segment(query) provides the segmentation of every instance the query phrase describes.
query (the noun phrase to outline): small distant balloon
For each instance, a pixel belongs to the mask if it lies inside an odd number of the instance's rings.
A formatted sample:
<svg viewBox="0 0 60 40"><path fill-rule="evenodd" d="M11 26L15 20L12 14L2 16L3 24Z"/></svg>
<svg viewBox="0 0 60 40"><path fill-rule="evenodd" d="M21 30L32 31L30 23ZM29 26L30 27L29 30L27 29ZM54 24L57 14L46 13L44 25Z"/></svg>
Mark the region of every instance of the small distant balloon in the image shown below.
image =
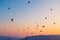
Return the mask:
<svg viewBox="0 0 60 40"><path fill-rule="evenodd" d="M8 10L10 10L10 7L8 7Z"/></svg>
<svg viewBox="0 0 60 40"><path fill-rule="evenodd" d="M47 17L44 18L47 19Z"/></svg>
<svg viewBox="0 0 60 40"><path fill-rule="evenodd" d="M28 1L28 4L30 4L30 1Z"/></svg>
<svg viewBox="0 0 60 40"><path fill-rule="evenodd" d="M42 30L39 31L42 32Z"/></svg>
<svg viewBox="0 0 60 40"><path fill-rule="evenodd" d="M32 37L33 36L33 32L31 32Z"/></svg>
<svg viewBox="0 0 60 40"><path fill-rule="evenodd" d="M30 29L29 26L28 29Z"/></svg>
<svg viewBox="0 0 60 40"><path fill-rule="evenodd" d="M37 27L39 26L38 24Z"/></svg>
<svg viewBox="0 0 60 40"><path fill-rule="evenodd" d="M51 9L50 9L51 11L53 10Z"/></svg>
<svg viewBox="0 0 60 40"><path fill-rule="evenodd" d="M55 22L52 24L57 24Z"/></svg>
<svg viewBox="0 0 60 40"><path fill-rule="evenodd" d="M25 31L25 29L22 30Z"/></svg>
<svg viewBox="0 0 60 40"><path fill-rule="evenodd" d="M12 23L14 20L15 19L11 19Z"/></svg>
<svg viewBox="0 0 60 40"><path fill-rule="evenodd" d="M44 25L41 27L46 27Z"/></svg>

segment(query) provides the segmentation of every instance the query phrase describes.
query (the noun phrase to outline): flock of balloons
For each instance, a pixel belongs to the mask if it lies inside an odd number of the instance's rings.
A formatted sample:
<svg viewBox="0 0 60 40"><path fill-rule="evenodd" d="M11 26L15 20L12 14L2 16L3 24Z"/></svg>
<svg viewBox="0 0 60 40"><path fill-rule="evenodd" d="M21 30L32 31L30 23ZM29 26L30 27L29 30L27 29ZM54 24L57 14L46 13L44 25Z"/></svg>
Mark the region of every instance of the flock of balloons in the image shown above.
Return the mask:
<svg viewBox="0 0 60 40"><path fill-rule="evenodd" d="M9 19L12 21L10 22L14 22L14 18ZM40 26L37 24L36 27L37 28ZM39 32L43 32L43 30L39 30ZM8 7L8 11L9 10L12 8ZM43 29L45 26L46 25L42 25ZM27 30L23 29L22 32L23 30L23 32ZM30 1L28 1L28 4L30 4ZM46 20L49 18L45 17ZM55 22L52 24L57 24ZM51 12L53 9L50 9ZM26 28L29 29L30 29L30 27ZM31 34L33 35L33 31ZM19 32L19 27L18 30Z"/></svg>
<svg viewBox="0 0 60 40"><path fill-rule="evenodd" d="M12 17L11 21L13 22L14 20ZM8 11L9 10L12 8L8 7ZM30 4L30 1L28 1L28 4Z"/></svg>

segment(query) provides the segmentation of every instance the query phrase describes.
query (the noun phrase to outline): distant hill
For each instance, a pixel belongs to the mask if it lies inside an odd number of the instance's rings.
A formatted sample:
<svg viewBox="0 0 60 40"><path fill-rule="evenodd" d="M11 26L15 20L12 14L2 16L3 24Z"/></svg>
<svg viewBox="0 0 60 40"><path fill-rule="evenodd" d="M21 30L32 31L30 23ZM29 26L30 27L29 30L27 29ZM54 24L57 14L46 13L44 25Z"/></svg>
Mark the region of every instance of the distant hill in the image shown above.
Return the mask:
<svg viewBox="0 0 60 40"><path fill-rule="evenodd" d="M14 37L2 36L0 36L0 40L18 40L18 38Z"/></svg>
<svg viewBox="0 0 60 40"><path fill-rule="evenodd" d="M36 36L31 36L23 38L19 38L11 37L4 36L0 36L0 40L60 40L60 35L40 35Z"/></svg>
<svg viewBox="0 0 60 40"><path fill-rule="evenodd" d="M60 35L42 35L38 36L32 36L21 39L19 40L60 40Z"/></svg>

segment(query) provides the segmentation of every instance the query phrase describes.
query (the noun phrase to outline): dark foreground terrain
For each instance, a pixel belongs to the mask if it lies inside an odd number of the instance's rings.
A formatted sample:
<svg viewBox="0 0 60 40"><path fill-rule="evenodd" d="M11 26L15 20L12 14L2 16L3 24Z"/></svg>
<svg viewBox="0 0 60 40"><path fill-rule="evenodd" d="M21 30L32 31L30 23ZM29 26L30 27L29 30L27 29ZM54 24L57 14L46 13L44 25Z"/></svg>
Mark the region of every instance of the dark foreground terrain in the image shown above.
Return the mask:
<svg viewBox="0 0 60 40"><path fill-rule="evenodd" d="M22 38L16 38L12 37L0 36L0 40L60 40L60 35L41 35L39 36L33 36Z"/></svg>

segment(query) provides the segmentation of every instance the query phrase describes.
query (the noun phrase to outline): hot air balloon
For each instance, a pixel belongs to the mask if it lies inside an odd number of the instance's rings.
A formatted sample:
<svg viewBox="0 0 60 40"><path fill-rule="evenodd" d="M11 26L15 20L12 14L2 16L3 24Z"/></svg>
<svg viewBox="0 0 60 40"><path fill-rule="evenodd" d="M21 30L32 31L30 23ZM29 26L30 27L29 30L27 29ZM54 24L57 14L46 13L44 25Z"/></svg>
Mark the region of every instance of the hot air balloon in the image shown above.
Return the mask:
<svg viewBox="0 0 60 40"><path fill-rule="evenodd" d="M44 25L41 27L46 27Z"/></svg>
<svg viewBox="0 0 60 40"><path fill-rule="evenodd" d="M39 31L42 32L42 30Z"/></svg>
<svg viewBox="0 0 60 40"><path fill-rule="evenodd" d="M11 19L12 23L14 20L15 19Z"/></svg>
<svg viewBox="0 0 60 40"><path fill-rule="evenodd" d="M8 7L8 10L10 10L10 7Z"/></svg>
<svg viewBox="0 0 60 40"><path fill-rule="evenodd" d="M47 19L47 17L44 18Z"/></svg>
<svg viewBox="0 0 60 40"><path fill-rule="evenodd" d="M28 4L30 4L30 1L28 1Z"/></svg>
<svg viewBox="0 0 60 40"><path fill-rule="evenodd" d="M51 9L50 9L51 11L53 10Z"/></svg>
<svg viewBox="0 0 60 40"><path fill-rule="evenodd" d="M29 26L28 29L30 29Z"/></svg>
<svg viewBox="0 0 60 40"><path fill-rule="evenodd" d="M33 36L33 32L31 32L32 37Z"/></svg>
<svg viewBox="0 0 60 40"><path fill-rule="evenodd" d="M38 24L37 27L39 26Z"/></svg>
<svg viewBox="0 0 60 40"><path fill-rule="evenodd" d="M25 29L22 30L25 31Z"/></svg>
<svg viewBox="0 0 60 40"><path fill-rule="evenodd" d="M57 24L55 22L52 24Z"/></svg>
<svg viewBox="0 0 60 40"><path fill-rule="evenodd" d="M38 29L38 26L40 25L36 25L36 29Z"/></svg>

